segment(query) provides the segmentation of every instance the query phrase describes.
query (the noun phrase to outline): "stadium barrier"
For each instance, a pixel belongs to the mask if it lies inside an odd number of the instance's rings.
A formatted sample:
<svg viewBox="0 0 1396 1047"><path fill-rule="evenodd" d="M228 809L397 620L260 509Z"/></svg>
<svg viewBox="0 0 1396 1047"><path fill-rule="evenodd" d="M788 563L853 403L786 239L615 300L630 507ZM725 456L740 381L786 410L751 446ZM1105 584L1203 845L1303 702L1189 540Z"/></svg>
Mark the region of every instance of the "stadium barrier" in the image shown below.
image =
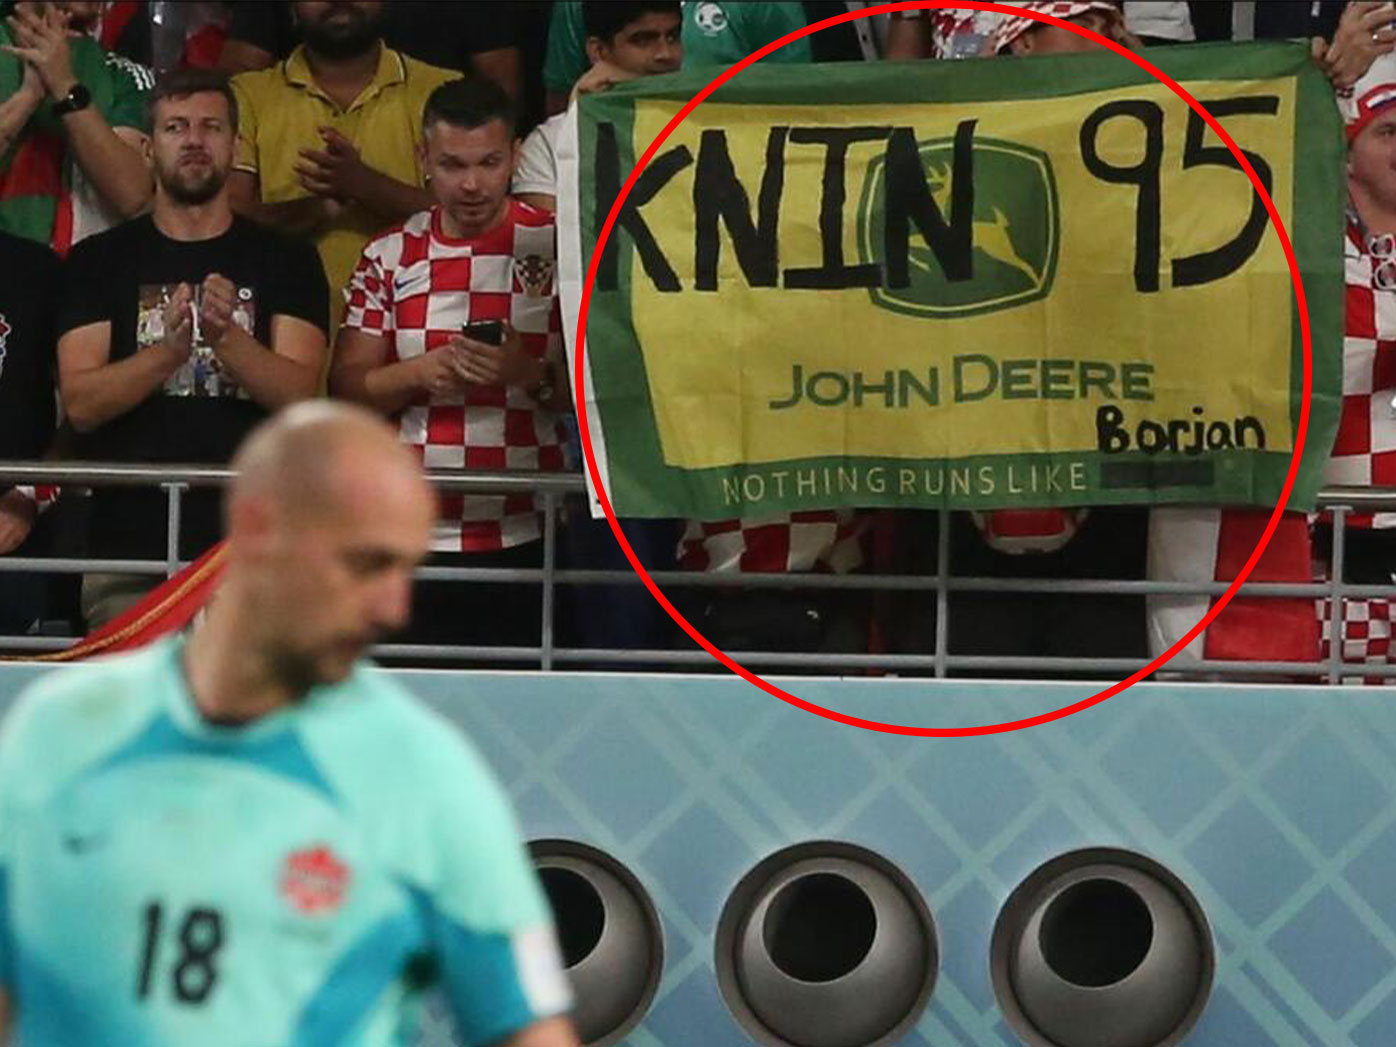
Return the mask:
<svg viewBox="0 0 1396 1047"><path fill-rule="evenodd" d="M1396 895L1389 886L1396 844L1396 707L1383 690L1147 683L1080 715L1003 735L944 739L875 735L811 716L731 677L397 671L395 678L470 735L495 768L515 807L553 905L588 1047L1007 1047L1294 1047L1387 1047L1396 1041ZM1090 694L1085 683L802 679L789 683L803 698L832 709L911 726L958 727L1037 715ZM0 716L27 682L57 667L0 663ZM437 1009L422 1047L454 1047L449 1021Z"/></svg>
<svg viewBox="0 0 1396 1047"><path fill-rule="evenodd" d="M948 678L958 671L1009 677L1021 673L1048 673L1087 679L1116 679L1148 663L1137 659L962 655L949 653L950 592L1140 595L1215 595L1226 591L1227 583L1162 582L1133 579L1098 580L952 577L947 509L941 511L935 575L729 574L654 570L650 575L661 588L755 588L792 591L834 589L868 592L934 592L937 610L933 648L928 654L728 651L741 664L771 672L906 673ZM642 584L633 571L564 569L558 566L558 517L564 498L585 493L582 475L432 470L427 477L439 491L484 494L536 493L544 507L543 566L539 569L422 567L419 580L534 583L542 587L540 645L509 647L388 643L374 649L375 656L425 663L501 663L550 671L572 667L709 669L715 663L705 651L577 648L561 646L556 639L555 614L558 585L631 586ZM186 563L178 557L183 495L192 487L223 486L233 475L223 468L85 463L37 463L0 461L0 488L7 484L54 484L71 489L98 486L157 486L168 499L165 558L156 560L0 556L0 572L36 571L56 573L115 572L171 577ZM1333 514L1332 580L1307 583L1249 583L1241 590L1247 597L1326 599L1345 616L1349 600L1396 599L1396 585L1356 585L1343 582L1345 561L1344 522L1349 514L1396 510L1396 490L1336 486L1320 493L1319 507ZM1396 677L1396 666L1343 663L1341 645L1335 643L1323 665L1308 661L1227 661L1177 656L1168 671L1195 676L1320 679L1329 684ZM45 636L0 636L0 653L58 651L73 644L72 638Z"/></svg>

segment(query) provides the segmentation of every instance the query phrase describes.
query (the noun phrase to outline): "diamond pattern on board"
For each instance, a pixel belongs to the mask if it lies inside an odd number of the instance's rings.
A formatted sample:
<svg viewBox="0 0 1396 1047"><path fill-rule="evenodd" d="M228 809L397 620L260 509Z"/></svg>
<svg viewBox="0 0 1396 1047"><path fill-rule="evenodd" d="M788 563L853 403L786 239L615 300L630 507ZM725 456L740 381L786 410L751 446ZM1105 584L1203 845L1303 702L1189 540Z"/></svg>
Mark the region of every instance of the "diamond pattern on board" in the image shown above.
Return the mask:
<svg viewBox="0 0 1396 1047"><path fill-rule="evenodd" d="M804 714L788 719L746 752L746 761L766 783L788 801L793 801L803 817L816 824L838 815L877 776L878 766L868 751L856 744L853 736L857 729L833 724L819 717Z"/></svg>
<svg viewBox="0 0 1396 1047"><path fill-rule="evenodd" d="M1160 710L1143 717L1111 745L1101 760L1102 767L1124 795L1140 808L1159 829L1170 836L1175 835L1207 806L1227 784L1227 776L1170 713ZM1167 789L1156 788L1158 782L1168 782Z"/></svg>
<svg viewBox="0 0 1396 1047"><path fill-rule="evenodd" d="M629 839L642 831L685 790L686 782L666 756L618 713L602 720L556 764L556 770L579 799L584 802L595 816L602 818L620 839Z"/></svg>
<svg viewBox="0 0 1396 1047"><path fill-rule="evenodd" d="M1038 800L1040 792L1034 780L1010 758L1001 753L984 753L992 761L993 773L974 775L973 787L968 787L964 765L960 759L947 759L946 746L938 747L916 762L906 774L906 780L956 831L970 847L979 849L1000 833L1021 811Z"/></svg>
<svg viewBox="0 0 1396 1047"><path fill-rule="evenodd" d="M1340 1020L1352 1006L1396 965L1396 956L1382 946L1363 922L1332 889L1324 889L1269 940L1270 949L1332 1020ZM1299 1001L1291 999L1291 1005L1299 1008Z"/></svg>
<svg viewBox="0 0 1396 1047"><path fill-rule="evenodd" d="M1249 799L1242 798L1224 812L1186 848L1187 858L1205 878L1211 891L1225 900L1230 909L1249 925L1258 926L1290 899L1298 888L1312 876L1314 870L1305 858Z"/></svg>
<svg viewBox="0 0 1396 1047"><path fill-rule="evenodd" d="M720 901L735 883L765 855L752 855L748 846L706 803L689 809L647 848L643 855L645 865L665 886L687 917L698 925L715 928L721 910Z"/></svg>
<svg viewBox="0 0 1396 1047"><path fill-rule="evenodd" d="M1264 785L1271 798L1284 809L1285 816L1301 830L1322 854L1334 855L1383 810L1388 800L1386 789L1328 729L1318 729L1302 735L1265 776ZM1311 773L1315 767L1323 769L1319 775Z"/></svg>

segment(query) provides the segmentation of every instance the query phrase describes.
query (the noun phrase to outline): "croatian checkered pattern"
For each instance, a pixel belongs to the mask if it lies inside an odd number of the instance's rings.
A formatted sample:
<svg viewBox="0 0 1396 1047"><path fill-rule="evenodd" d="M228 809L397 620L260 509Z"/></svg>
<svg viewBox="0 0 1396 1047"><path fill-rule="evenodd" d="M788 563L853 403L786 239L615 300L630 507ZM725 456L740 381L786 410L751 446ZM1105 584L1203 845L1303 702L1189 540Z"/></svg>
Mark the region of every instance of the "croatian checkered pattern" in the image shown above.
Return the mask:
<svg viewBox="0 0 1396 1047"><path fill-rule="evenodd" d="M55 485L40 485L36 486L18 485L12 489L17 493L35 503L39 512L45 512L59 499L61 489Z"/></svg>
<svg viewBox="0 0 1396 1047"><path fill-rule="evenodd" d="M1392 608L1390 600L1376 598L1368 600L1348 599L1344 601L1344 618L1342 626L1342 660L1345 665L1383 665L1396 662L1396 653L1392 644ZM1332 600L1323 600L1318 602L1322 633L1321 658L1330 658L1333 629ZM1370 676L1361 681L1373 685L1389 684L1391 680ZM1357 683L1357 677L1345 678L1344 683Z"/></svg>
<svg viewBox="0 0 1396 1047"><path fill-rule="evenodd" d="M1342 413L1330 461L1325 472L1326 483L1367 486L1396 486L1396 409L1391 402L1396 394L1396 238L1388 236L1373 238L1371 242L1354 222L1349 222L1345 259L1347 291ZM1382 513L1372 517L1348 517L1351 526L1396 527L1396 513ZM1372 247L1377 247L1382 257L1373 254Z"/></svg>
<svg viewBox="0 0 1396 1047"><path fill-rule="evenodd" d="M927 12L932 24L931 40L932 58L947 59L981 57L986 40L994 38L997 25L1003 16L996 13L949 8ZM972 47L972 51L965 48Z"/></svg>
<svg viewBox="0 0 1396 1047"><path fill-rule="evenodd" d="M550 359L562 373L562 339L555 278L555 235L553 216L511 200L509 215L498 228L472 241L451 240L442 233L438 209L420 213L369 243L347 287L344 325L389 340L389 363L408 360L443 345L469 321L508 321L520 335L524 349L535 357ZM465 394L445 397L423 395L397 417L402 440L419 451L425 468L555 471L563 468L564 433L556 413L540 408L523 389L471 385ZM531 493L505 496L445 495L432 546L434 551L481 552L518 546L542 537L541 515Z"/></svg>
<svg viewBox="0 0 1396 1047"><path fill-rule="evenodd" d="M815 571L842 574L854 570L864 562L861 538L864 523L852 510L828 510L712 522L688 521L679 546L679 568L692 571L752 573L795 573Z"/></svg>

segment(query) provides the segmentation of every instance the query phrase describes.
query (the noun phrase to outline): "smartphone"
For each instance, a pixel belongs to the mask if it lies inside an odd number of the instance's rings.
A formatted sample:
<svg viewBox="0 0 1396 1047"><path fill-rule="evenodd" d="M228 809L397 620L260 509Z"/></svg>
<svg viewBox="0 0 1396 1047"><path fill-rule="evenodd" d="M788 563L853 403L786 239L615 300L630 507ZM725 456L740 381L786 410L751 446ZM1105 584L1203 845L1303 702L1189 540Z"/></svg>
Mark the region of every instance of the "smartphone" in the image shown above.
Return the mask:
<svg viewBox="0 0 1396 1047"><path fill-rule="evenodd" d="M501 346L503 338L503 324L500 320L472 321L462 325L462 334L472 340L493 346Z"/></svg>

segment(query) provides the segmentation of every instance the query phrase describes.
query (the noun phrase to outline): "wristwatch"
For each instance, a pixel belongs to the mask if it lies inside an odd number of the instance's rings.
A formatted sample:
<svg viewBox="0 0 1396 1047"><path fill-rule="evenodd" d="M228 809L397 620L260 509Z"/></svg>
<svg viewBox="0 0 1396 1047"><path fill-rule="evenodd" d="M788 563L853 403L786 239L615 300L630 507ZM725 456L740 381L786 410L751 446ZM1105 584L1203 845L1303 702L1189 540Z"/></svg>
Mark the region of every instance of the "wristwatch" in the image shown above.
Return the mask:
<svg viewBox="0 0 1396 1047"><path fill-rule="evenodd" d="M53 104L52 111L55 115L60 117L83 110L91 104L92 98L89 89L81 83L77 83L72 86L64 97Z"/></svg>
<svg viewBox="0 0 1396 1047"><path fill-rule="evenodd" d="M555 373L554 364L550 361L544 360L542 378L529 391L529 395L540 404L547 404L552 400L556 392Z"/></svg>

